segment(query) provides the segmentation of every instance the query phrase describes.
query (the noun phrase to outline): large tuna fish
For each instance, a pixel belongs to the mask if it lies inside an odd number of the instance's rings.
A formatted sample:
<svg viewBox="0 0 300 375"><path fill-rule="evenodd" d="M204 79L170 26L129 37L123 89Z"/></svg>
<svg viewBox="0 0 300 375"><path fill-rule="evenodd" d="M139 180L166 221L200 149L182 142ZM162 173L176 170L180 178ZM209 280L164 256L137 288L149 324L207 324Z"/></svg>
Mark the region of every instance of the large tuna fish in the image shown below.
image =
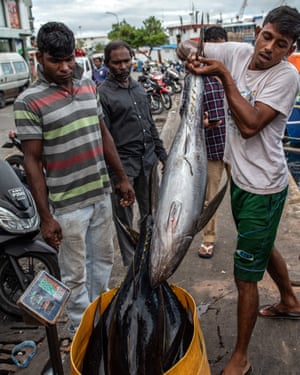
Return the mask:
<svg viewBox="0 0 300 375"><path fill-rule="evenodd" d="M188 86L187 101L182 119L169 153L165 170L162 179L157 200L157 206L154 210L154 222L151 248L150 277L152 286L155 287L172 275L185 255L195 234L199 232L211 218L223 197L226 187L215 198L205 213L203 210L205 199L207 175L207 159L203 118L203 98L204 84L202 76L188 75L186 82Z"/></svg>

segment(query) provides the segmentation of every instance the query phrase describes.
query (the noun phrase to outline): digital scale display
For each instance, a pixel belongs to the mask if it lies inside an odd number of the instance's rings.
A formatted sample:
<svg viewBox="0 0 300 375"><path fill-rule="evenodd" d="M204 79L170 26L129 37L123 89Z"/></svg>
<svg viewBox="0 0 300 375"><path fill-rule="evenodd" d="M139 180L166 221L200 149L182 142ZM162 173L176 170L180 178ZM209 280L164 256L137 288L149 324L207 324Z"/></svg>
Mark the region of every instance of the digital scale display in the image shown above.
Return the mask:
<svg viewBox="0 0 300 375"><path fill-rule="evenodd" d="M59 316L71 293L70 289L54 277L45 271L40 271L17 302L17 304L31 315L44 324L55 324Z"/></svg>

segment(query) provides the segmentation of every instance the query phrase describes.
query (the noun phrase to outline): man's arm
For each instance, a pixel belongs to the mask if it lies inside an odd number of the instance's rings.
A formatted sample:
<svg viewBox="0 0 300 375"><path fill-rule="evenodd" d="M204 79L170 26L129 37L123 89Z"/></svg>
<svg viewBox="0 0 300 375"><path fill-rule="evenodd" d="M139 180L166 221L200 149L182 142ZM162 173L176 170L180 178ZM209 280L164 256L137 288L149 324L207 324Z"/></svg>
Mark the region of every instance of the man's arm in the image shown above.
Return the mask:
<svg viewBox="0 0 300 375"><path fill-rule="evenodd" d="M134 190L129 182L128 178L123 167L116 148L112 137L105 124L103 118L100 122L100 126L102 135L104 155L106 161L109 165L117 177L119 181L117 186L117 190L119 191L122 198L120 202L121 206L127 206L132 205L135 199L135 195Z"/></svg>
<svg viewBox="0 0 300 375"><path fill-rule="evenodd" d="M26 141L22 141L22 146L24 153L24 162L27 180L38 210L41 221L41 232L46 242L54 248L58 250L59 246L62 241L62 233L60 225L53 217L49 209L48 195L47 190L46 182L43 170L42 157L42 140L28 140Z"/></svg>
<svg viewBox="0 0 300 375"><path fill-rule="evenodd" d="M259 132L275 118L279 113L264 103L256 102L253 105L246 100L240 93L229 71L223 63L217 60L196 56L196 43L191 41L185 41L179 46L177 51L178 55L182 60L186 60L186 68L195 75L215 75L219 77L223 85L227 100L229 106L236 125L240 131L241 135L245 138L250 138Z"/></svg>
<svg viewBox="0 0 300 375"><path fill-rule="evenodd" d="M231 111L231 115L242 136L245 138L249 138L257 134L277 116L278 112L262 102L255 102L253 105L246 100L240 93L230 73L226 67L222 62L216 60L204 58L199 58L199 62L196 63L197 67L194 74L198 74L201 70L201 74L216 74L221 79L226 96L229 107ZM205 65L200 66L201 63ZM196 72L198 68L198 72Z"/></svg>
<svg viewBox="0 0 300 375"><path fill-rule="evenodd" d="M151 133L155 146L155 152L159 160L164 163L165 162L167 158L167 154L162 141L159 136L155 123L153 122L151 125Z"/></svg>

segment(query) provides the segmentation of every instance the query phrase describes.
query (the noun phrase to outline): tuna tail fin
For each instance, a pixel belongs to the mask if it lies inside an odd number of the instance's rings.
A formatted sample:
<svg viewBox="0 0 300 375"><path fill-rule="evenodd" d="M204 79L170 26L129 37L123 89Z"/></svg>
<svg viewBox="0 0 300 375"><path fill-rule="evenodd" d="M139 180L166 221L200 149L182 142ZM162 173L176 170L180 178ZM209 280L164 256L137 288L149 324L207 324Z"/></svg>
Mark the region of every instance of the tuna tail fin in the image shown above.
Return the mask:
<svg viewBox="0 0 300 375"><path fill-rule="evenodd" d="M208 204L206 208L205 207L200 217L197 227L198 232L200 232L205 226L209 221L215 213L218 207L222 201L225 195L227 188L229 180L229 170L227 166L226 169L226 179L223 186L216 195Z"/></svg>

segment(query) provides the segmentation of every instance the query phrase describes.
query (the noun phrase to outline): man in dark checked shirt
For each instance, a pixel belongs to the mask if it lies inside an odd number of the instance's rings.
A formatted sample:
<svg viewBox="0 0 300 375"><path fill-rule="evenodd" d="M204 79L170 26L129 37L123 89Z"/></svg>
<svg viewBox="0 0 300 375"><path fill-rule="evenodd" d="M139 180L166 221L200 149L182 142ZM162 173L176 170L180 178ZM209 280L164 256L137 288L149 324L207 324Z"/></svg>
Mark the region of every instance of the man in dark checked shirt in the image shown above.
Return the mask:
<svg viewBox="0 0 300 375"><path fill-rule="evenodd" d="M225 143L225 123L224 100L224 91L222 85L216 77L206 76L204 79L205 90L204 91L204 112L207 117L209 123L214 124L218 124L218 126L209 127L205 127L205 134L207 151L208 167L206 201L206 205L212 200L217 193L224 170L223 156ZM216 233L216 213L203 229L203 236L201 245L198 251L199 258L211 258L214 253L214 249L217 238ZM211 42L227 42L227 33L221 26L212 26L205 30L204 41ZM186 84L183 92L180 112L181 117L186 104L187 89Z"/></svg>

